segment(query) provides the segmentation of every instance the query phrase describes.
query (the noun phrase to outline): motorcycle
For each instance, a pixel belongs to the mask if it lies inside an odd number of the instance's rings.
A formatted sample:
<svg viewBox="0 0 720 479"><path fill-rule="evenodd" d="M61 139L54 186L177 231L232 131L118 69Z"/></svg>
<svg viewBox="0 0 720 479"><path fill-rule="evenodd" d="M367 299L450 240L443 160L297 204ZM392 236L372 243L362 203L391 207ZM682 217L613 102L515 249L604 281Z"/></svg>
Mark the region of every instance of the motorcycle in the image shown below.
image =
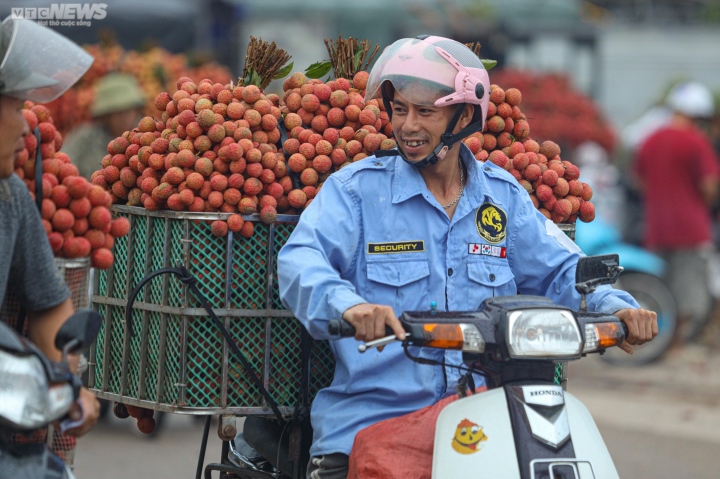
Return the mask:
<svg viewBox="0 0 720 479"><path fill-rule="evenodd" d="M518 295L486 299L478 311L464 312L439 312L435 310L403 313L399 319L407 334L403 346L411 359L410 346L462 350L464 366L468 371L484 373L489 390L481 394L464 396L444 407L437 419L433 456L432 477L437 479L468 477L470 470L485 477L555 479L617 478L618 474L606 446L590 414L580 401L555 382L555 364L579 359L590 353L604 353L606 349L621 344L627 334L625 326L616 316L586 311L585 297L601 284L612 284L622 271L616 254L582 258L578 264L575 284L582 298L579 312L560 306L546 297ZM240 478L262 478L305 477L288 474L282 464L288 448L267 427L273 421L247 417L243 433L230 443L229 459L235 466L222 470ZM342 320L329 321L329 331L333 336L352 337L355 333L353 326ZM358 346L360 351L398 341L393 334Z"/></svg>
<svg viewBox="0 0 720 479"><path fill-rule="evenodd" d="M651 342L635 347L632 356L616 349L610 350L600 358L611 364L625 366L639 366L659 360L668 350L676 334L677 324L677 306L672 293L662 279L666 266L665 261L660 257L638 246L623 242L619 231L599 216L591 223L577 223L575 243L588 255L618 254L622 260L623 271L618 280L613 286L625 291L632 295L644 309L656 311L658 321L658 334Z"/></svg>
<svg viewBox="0 0 720 479"><path fill-rule="evenodd" d="M44 443L25 444L12 439L16 434L42 429L59 419L59 427L64 431L79 425L77 421L72 421L67 415L71 407L78 399L82 381L70 371L67 361L67 356L78 352L94 340L101 326L101 316L92 310L80 310L68 319L57 333L54 345L62 351L63 359L59 364L49 360L36 346L3 323L0 323L0 479L71 479L75 477L59 456L55 455Z"/></svg>

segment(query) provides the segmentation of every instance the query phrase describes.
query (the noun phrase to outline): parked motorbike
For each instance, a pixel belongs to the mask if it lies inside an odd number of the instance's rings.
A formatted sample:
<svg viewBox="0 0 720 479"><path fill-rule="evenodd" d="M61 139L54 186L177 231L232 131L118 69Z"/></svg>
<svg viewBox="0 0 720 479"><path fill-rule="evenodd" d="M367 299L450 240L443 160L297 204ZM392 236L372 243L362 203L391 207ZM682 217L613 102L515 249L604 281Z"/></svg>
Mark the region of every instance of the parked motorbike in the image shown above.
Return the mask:
<svg viewBox="0 0 720 479"><path fill-rule="evenodd" d="M407 334L402 347L412 346L462 350L465 369L485 374L489 391L464 397L447 405L437 418L432 476L439 479L476 476L529 479L556 479L617 478L618 474L606 446L589 412L578 399L554 382L556 363L576 360L590 353L600 353L623 342L628 330L616 316L585 311L585 296L601 284L612 284L622 271L616 254L582 258L578 264L576 286L583 299L579 312L560 306L546 297L518 295L486 299L478 311L464 312L405 312L399 318ZM247 418L243 435L232 441L230 459L237 467L223 470L241 478L260 478L305 477L283 473L278 467L287 451L262 425L260 418ZM335 320L329 323L329 333L343 337L354 337L355 329L348 322ZM372 342L360 344L360 351L398 341L393 334ZM258 454L260 447L250 448L247 443L261 445L263 450Z"/></svg>
<svg viewBox="0 0 720 479"><path fill-rule="evenodd" d="M63 431L78 425L67 416L71 407L78 399L82 381L68 368L67 356L80 351L95 339L101 325L101 316L92 310L80 310L67 320L58 332L55 341L56 347L62 351L63 359L59 364L49 360L36 346L3 323L0 323L0 479L73 479L74 475L59 456L55 455L45 444L24 444L12 439L15 434L47 428L54 421L59 421L59 426Z"/></svg>
<svg viewBox="0 0 720 479"><path fill-rule="evenodd" d="M672 293L662 279L666 266L665 261L657 255L638 246L623 242L619 231L599 216L590 223L577 222L575 243L588 255L618 254L624 271L614 286L631 294L644 309L656 311L658 320L658 335L650 342L634 348L633 354L629 355L618 349L612 349L602 356L603 360L616 365L631 366L640 366L660 359L668 349L676 333L677 323L677 306Z"/></svg>

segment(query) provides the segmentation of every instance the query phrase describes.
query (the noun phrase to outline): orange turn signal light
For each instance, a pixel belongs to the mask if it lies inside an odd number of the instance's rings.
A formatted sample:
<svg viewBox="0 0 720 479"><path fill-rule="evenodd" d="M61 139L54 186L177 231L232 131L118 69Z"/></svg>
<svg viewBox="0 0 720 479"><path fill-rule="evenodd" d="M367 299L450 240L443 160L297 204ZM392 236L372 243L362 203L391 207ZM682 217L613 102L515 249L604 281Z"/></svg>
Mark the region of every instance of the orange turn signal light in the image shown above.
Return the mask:
<svg viewBox="0 0 720 479"><path fill-rule="evenodd" d="M441 324L433 323L423 325L423 335L425 339L424 344L429 347L441 349L451 349L462 350L464 345L464 337L462 329L459 324Z"/></svg>

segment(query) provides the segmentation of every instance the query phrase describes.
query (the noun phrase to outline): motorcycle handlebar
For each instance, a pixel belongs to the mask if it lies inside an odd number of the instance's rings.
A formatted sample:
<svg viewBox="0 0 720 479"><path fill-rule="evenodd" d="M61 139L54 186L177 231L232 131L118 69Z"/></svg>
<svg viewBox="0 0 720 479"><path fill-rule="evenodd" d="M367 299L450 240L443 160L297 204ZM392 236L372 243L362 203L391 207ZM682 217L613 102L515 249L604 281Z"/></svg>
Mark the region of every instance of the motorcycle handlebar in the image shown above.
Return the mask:
<svg viewBox="0 0 720 479"><path fill-rule="evenodd" d="M335 336L339 336L343 338L351 337L355 336L356 331L355 327L344 319L338 320L330 320L328 324L328 334Z"/></svg>

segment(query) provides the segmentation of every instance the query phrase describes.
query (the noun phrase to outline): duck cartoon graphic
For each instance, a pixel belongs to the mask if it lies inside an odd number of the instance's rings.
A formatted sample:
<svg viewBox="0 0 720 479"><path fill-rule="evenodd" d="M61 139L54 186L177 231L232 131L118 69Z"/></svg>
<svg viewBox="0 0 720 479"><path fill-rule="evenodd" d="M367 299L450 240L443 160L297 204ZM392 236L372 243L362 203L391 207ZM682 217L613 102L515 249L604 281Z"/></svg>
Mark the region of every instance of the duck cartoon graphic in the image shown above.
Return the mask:
<svg viewBox="0 0 720 479"><path fill-rule="evenodd" d="M467 419L463 419L458 425L452 441L452 448L456 451L462 454L471 454L480 450L480 443L487 440L488 438L484 433L482 427L472 422Z"/></svg>

